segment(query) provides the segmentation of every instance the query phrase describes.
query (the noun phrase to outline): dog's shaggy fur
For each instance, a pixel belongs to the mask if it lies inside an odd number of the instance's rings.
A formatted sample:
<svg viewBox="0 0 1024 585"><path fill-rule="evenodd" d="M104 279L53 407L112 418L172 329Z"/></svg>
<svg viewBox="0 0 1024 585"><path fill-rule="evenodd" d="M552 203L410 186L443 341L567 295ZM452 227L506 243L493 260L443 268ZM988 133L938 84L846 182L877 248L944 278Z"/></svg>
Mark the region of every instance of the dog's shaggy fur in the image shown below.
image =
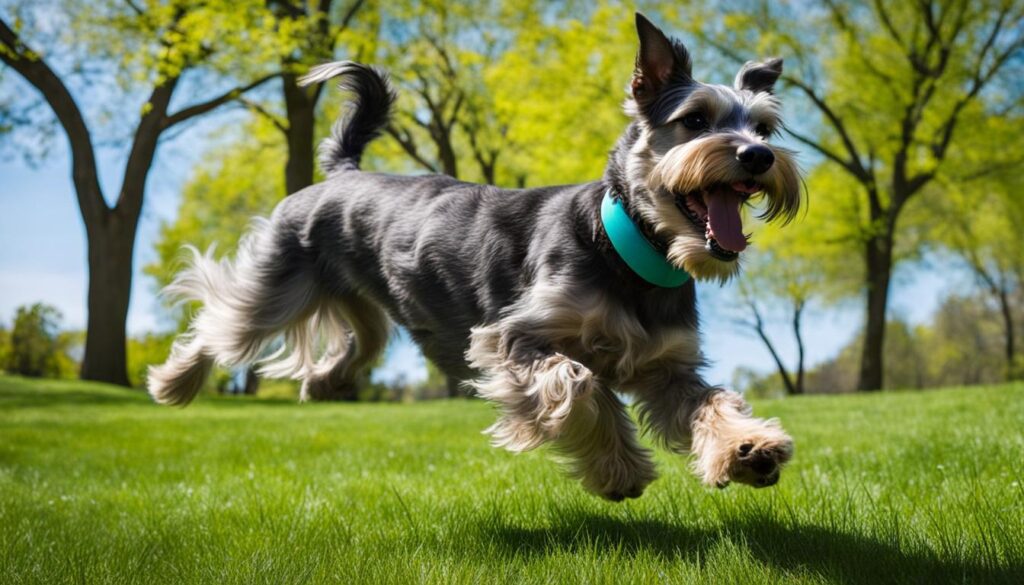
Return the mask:
<svg viewBox="0 0 1024 585"><path fill-rule="evenodd" d="M232 365L261 361L265 375L301 378L303 400L353 399L358 375L384 348L392 321L406 327L422 349L448 376L464 381L500 409L500 419L488 430L495 444L517 452L552 443L587 489L612 500L639 496L656 475L650 452L638 442L636 425L615 392L633 395L643 427L671 450L693 452L696 472L711 486L737 481L757 486L773 485L793 451L792 441L776 422L754 418L741 396L703 382L693 280L678 288L655 287L633 273L610 245L598 212L606 191L621 200L638 226L672 263L699 279L724 280L734 275L747 238L739 230L740 205L760 190L768 219L792 217L800 203L799 176L791 154L767 141L781 125L778 99L770 92L783 67L780 59L744 65L732 88L695 82L687 50L637 14L640 47L626 111L634 118L613 150L604 179L586 184L512 191L461 182L446 176L405 177L359 171L361 153L386 124L395 96L383 72L348 61L316 67L305 80L312 84L338 77L354 103L321 148L321 165L330 178L283 200L269 220L256 222L233 262L194 252L193 262L166 291L178 298L201 301L202 307L164 365L150 370L149 391L158 402L182 405L193 399L213 364ZM283 335L284 346L267 358L268 346Z"/></svg>

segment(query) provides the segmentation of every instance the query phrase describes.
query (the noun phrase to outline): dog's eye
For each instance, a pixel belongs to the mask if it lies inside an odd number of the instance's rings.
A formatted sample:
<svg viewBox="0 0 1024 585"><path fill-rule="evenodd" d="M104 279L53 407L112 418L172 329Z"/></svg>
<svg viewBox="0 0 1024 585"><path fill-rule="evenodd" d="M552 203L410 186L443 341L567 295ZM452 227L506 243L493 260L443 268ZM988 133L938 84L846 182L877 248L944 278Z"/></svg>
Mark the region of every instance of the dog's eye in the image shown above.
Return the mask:
<svg viewBox="0 0 1024 585"><path fill-rule="evenodd" d="M759 123L755 128L755 133L764 138L768 138L772 135L773 131L768 125L763 123Z"/></svg>
<svg viewBox="0 0 1024 585"><path fill-rule="evenodd" d="M705 116L701 113L689 113L681 119L682 123L687 129L696 131L707 129L709 125Z"/></svg>

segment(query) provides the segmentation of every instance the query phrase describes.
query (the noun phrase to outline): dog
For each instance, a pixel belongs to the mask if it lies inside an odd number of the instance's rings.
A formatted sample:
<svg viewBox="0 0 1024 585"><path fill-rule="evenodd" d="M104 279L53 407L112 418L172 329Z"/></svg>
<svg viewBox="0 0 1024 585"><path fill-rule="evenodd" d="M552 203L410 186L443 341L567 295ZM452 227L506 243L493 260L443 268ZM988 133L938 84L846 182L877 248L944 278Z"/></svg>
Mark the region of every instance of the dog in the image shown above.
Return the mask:
<svg viewBox="0 0 1024 585"><path fill-rule="evenodd" d="M149 371L148 388L156 402L183 406L195 397L212 366L261 362L264 376L302 379L302 400L354 399L358 377L385 348L393 322L406 328L428 358L447 374L498 406L499 420L487 430L494 445L519 453L550 443L587 490L612 501L639 497L656 475L651 452L638 441L638 427L619 396L631 396L642 429L669 450L692 453L694 470L707 485L723 487L733 481L760 487L773 485L793 452L793 442L776 420L757 419L741 396L703 381L694 280L726 281L735 275L749 238L743 232L741 208L755 197L763 199L765 221L790 221L802 203L801 180L794 153L769 142L781 130L780 103L772 88L782 72L781 58L745 64L730 87L695 81L689 51L637 12L638 52L625 110L632 119L611 152L603 178L586 184L513 190L462 182L443 175L403 176L360 171L363 149L386 128L396 95L383 71L349 61L316 66L303 80L308 85L338 78L353 100L319 150L319 162L328 179L285 198L267 220L257 220L232 261L197 252L166 291L170 296L202 303L187 332L177 339L167 362ZM285 342L267 358L266 354L282 335Z"/></svg>

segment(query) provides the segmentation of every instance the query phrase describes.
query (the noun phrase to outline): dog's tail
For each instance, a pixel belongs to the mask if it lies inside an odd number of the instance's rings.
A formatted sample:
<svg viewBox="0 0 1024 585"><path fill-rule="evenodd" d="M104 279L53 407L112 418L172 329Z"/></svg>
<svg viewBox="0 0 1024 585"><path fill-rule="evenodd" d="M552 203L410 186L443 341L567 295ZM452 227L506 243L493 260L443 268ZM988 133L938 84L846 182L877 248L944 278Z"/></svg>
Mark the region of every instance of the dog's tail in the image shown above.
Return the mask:
<svg viewBox="0 0 1024 585"><path fill-rule="evenodd" d="M388 123L396 96L386 72L373 67L350 61L342 61L316 66L299 80L302 86L323 82L339 76L339 88L352 93L351 103L334 125L331 135L322 142L319 148L319 163L324 173L330 175L341 171L358 169L362 154L369 143L380 135Z"/></svg>

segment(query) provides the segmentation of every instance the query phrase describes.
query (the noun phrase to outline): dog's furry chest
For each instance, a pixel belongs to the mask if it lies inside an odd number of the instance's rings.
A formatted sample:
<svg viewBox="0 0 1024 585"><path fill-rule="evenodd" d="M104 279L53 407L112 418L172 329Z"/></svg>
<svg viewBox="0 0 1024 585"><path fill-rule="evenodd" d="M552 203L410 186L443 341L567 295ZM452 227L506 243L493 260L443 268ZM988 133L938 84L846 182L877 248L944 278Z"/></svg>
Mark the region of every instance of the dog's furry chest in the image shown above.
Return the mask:
<svg viewBox="0 0 1024 585"><path fill-rule="evenodd" d="M566 354L582 363L603 378L614 381L621 386L628 386L657 372L668 370L681 364L701 362L696 329L678 323L658 323L644 322L631 307L623 306L602 295L595 295L581 302L574 302L566 309L576 312L565 317L575 322L576 335L563 331L560 339L554 340Z"/></svg>

